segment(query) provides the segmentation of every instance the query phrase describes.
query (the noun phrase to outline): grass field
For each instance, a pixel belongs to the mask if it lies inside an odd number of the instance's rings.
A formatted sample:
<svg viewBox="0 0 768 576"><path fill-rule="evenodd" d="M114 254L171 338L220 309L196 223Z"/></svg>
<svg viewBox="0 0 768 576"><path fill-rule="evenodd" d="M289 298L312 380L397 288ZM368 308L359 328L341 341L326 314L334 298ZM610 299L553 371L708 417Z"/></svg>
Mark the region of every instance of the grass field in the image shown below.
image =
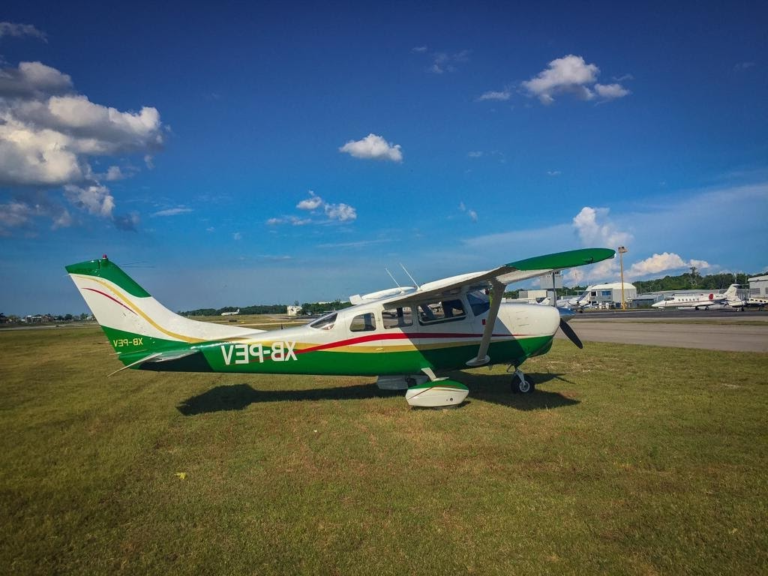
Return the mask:
<svg viewBox="0 0 768 576"><path fill-rule="evenodd" d="M400 394L379 391L369 378L165 374L129 371L104 378L120 366L99 329L92 328L0 332L0 388L2 395L0 462L0 572L23 574L81 573L176 574L438 574L461 573L486 574L759 574L768 569L768 355L587 343L583 352L559 340L550 354L525 365L540 385L536 395L511 396L503 368L479 369L452 375L470 386L469 402L456 410L411 410Z"/></svg>

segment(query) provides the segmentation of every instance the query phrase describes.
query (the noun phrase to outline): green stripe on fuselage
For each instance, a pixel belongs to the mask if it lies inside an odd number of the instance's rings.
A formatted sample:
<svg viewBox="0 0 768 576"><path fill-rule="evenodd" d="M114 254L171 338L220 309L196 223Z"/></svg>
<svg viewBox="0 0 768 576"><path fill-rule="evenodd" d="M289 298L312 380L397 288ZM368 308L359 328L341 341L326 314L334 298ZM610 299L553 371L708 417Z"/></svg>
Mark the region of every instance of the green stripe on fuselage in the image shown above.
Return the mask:
<svg viewBox="0 0 768 576"><path fill-rule="evenodd" d="M366 376L417 373L424 368L439 370L449 370L465 368L466 362L477 356L478 344L474 342L463 346L403 351L341 352L327 351L297 352L294 359L286 357L281 361L275 361L265 353L261 361L255 356L245 351L243 344L222 343L215 345L207 345L202 348L205 357L213 370L217 372L338 375L359 375ZM491 343L489 355L494 363L510 363L519 365L530 357L543 353L551 347L552 339L551 335Z"/></svg>
<svg viewBox="0 0 768 576"><path fill-rule="evenodd" d="M122 362L126 366L154 353L196 349L199 353L175 360L138 365L137 369L157 371L283 374L354 375L368 376L417 373L424 368L447 370L466 368L466 362L475 358L479 343L474 342L463 345L400 351L386 351L356 352L325 350L306 352L297 351L292 355L283 349L281 360L272 360L276 347L263 345L261 358L251 353L249 344L215 341L191 345L184 343L139 335L107 327L102 327ZM491 343L488 354L495 365L508 363L520 366L527 358L546 353L552 346L552 336L539 336Z"/></svg>

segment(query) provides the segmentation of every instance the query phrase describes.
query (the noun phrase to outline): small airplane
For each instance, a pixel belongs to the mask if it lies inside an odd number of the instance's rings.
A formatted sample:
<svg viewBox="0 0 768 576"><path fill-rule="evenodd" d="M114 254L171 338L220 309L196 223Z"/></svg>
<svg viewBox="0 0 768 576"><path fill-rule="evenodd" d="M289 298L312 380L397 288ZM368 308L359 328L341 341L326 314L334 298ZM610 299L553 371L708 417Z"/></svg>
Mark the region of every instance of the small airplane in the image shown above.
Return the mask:
<svg viewBox="0 0 768 576"><path fill-rule="evenodd" d="M352 307L329 313L304 326L268 331L196 321L177 315L162 305L107 257L70 265L66 269L110 341L124 368L161 371L378 376L381 389L405 390L409 405L419 407L438 407L462 404L469 392L464 384L436 376L435 372L506 363L515 368L511 384L513 393L533 393L536 384L519 369L528 358L548 353L558 328L580 349L582 343L556 308L537 305L502 304L505 285L565 269L595 263L614 257L614 249L591 248L546 255L513 262L488 271L460 275L413 287L400 287L351 298Z"/></svg>
<svg viewBox="0 0 768 576"><path fill-rule="evenodd" d="M699 309L721 308L729 305L735 308L741 307L743 304L738 295L739 284L731 284L725 293L704 292L700 293L687 293L675 294L665 297L663 300L652 305L653 308L663 309L667 308L690 309L701 310Z"/></svg>
<svg viewBox="0 0 768 576"><path fill-rule="evenodd" d="M743 293L743 296L734 295L730 298L728 300L727 304L731 307L739 310L743 312L748 308L756 308L762 312L768 304L768 298L760 297L751 297ZM731 286L741 289L742 285L735 284Z"/></svg>

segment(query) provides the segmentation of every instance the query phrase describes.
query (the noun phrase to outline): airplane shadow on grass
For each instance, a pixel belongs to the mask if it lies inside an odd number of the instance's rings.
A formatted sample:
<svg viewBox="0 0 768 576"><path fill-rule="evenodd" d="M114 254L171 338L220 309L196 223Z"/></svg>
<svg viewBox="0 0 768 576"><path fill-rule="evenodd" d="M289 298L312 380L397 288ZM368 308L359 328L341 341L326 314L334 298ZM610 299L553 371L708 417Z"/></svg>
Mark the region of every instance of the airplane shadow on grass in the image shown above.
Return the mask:
<svg viewBox="0 0 768 576"><path fill-rule="evenodd" d="M225 411L242 410L255 403L297 401L346 400L360 400L378 398L404 397L405 392L380 390L374 382L359 385L301 390L277 390L259 391L247 384L214 387L202 394L188 398L176 407L181 414L188 416ZM528 395L512 394L510 388L511 375L488 375L459 372L448 376L465 384L470 389L469 398L459 409L474 400L490 402L523 411L527 411L558 408L575 405L580 402L560 393L538 390ZM567 381L558 374L544 373L530 374L538 386L553 380Z"/></svg>

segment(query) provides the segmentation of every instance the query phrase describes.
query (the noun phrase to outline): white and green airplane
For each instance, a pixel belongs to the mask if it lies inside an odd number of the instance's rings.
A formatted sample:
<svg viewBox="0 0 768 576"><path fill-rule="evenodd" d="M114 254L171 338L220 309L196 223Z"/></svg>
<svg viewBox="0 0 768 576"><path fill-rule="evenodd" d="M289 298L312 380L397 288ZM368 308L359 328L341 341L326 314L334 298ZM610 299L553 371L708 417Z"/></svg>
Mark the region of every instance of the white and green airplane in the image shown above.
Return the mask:
<svg viewBox="0 0 768 576"><path fill-rule="evenodd" d="M564 252L508 263L492 270L451 277L415 287L402 287L350 298L354 306L325 315L305 326L267 331L195 321L176 314L164 307L107 257L65 267L112 344L125 368L160 371L377 376L380 388L406 390L406 399L411 406L430 407L458 405L468 396L468 388L461 383L436 376L436 372L505 363L515 368L512 383L512 392L533 393L535 383L519 369L526 359L549 352L558 327L581 349L581 342L554 307L519 304L501 304L506 285L568 268L594 263L614 257L614 250L598 248Z"/></svg>

